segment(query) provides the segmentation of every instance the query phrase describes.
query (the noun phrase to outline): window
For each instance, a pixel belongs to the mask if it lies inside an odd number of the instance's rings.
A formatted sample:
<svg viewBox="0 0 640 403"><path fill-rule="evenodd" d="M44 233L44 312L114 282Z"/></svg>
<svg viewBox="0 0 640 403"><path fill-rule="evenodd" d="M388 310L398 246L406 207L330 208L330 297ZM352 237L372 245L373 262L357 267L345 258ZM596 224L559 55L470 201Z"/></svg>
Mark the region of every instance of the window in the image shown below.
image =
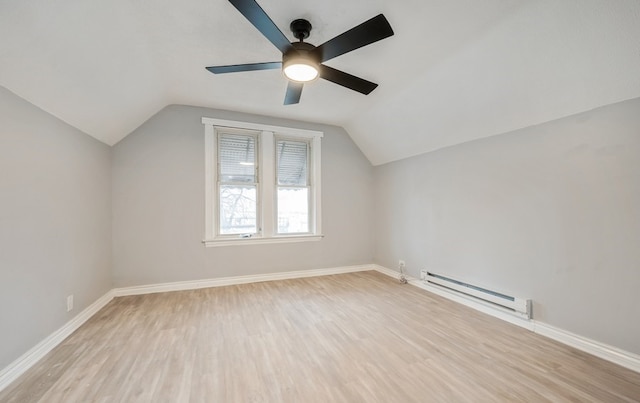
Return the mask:
<svg viewBox="0 0 640 403"><path fill-rule="evenodd" d="M309 233L309 206L310 184L308 173L309 151L309 141L278 139L276 143L277 179L277 232L280 234Z"/></svg>
<svg viewBox="0 0 640 403"><path fill-rule="evenodd" d="M322 132L206 118L201 120L205 126L206 230L204 242L206 246L215 246L278 242L295 242L321 239L320 200L320 149Z"/></svg>
<svg viewBox="0 0 640 403"><path fill-rule="evenodd" d="M257 153L256 152L257 136L252 134L241 134L225 131L219 131L217 141L218 178L217 183L219 209L219 235L237 234L249 235L258 233L258 197Z"/></svg>

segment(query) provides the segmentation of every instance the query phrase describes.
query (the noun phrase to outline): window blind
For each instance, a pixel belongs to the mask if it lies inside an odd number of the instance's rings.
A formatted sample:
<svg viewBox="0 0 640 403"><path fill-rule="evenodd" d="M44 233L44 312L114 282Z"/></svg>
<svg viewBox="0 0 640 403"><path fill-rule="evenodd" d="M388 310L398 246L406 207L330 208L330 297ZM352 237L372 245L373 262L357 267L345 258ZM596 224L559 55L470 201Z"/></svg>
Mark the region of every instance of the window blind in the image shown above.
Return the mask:
<svg viewBox="0 0 640 403"><path fill-rule="evenodd" d="M256 137L251 135L221 133L218 138L218 145L219 181L225 183L257 183L256 166Z"/></svg>
<svg viewBox="0 0 640 403"><path fill-rule="evenodd" d="M309 152L309 143L302 141L296 141L279 139L276 143L277 165L277 181L279 186L309 186L308 166Z"/></svg>

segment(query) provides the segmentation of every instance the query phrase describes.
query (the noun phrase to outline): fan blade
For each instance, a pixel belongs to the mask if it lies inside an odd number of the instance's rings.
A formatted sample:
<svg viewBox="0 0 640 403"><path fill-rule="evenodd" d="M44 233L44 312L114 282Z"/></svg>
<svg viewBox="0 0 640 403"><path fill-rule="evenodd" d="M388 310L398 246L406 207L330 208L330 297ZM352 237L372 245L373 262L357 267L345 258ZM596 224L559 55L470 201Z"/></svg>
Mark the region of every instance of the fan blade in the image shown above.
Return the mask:
<svg viewBox="0 0 640 403"><path fill-rule="evenodd" d="M352 75L325 65L320 65L320 77L327 80L350 89L361 93L367 95L375 89L379 85L374 83Z"/></svg>
<svg viewBox="0 0 640 403"><path fill-rule="evenodd" d="M240 13L250 22L272 43L283 53L284 53L291 48L291 43L259 5L255 0L229 0L232 5L237 8Z"/></svg>
<svg viewBox="0 0 640 403"><path fill-rule="evenodd" d="M294 82L289 80L285 97L284 104L285 105L295 104L299 103L303 87L303 83Z"/></svg>
<svg viewBox="0 0 640 403"><path fill-rule="evenodd" d="M384 15L380 14L332 39L317 47L313 52L319 57L322 63L333 58L391 36L394 34L393 30Z"/></svg>
<svg viewBox="0 0 640 403"><path fill-rule="evenodd" d="M206 69L212 73L217 74L249 71L262 70L280 69L282 66L282 62L264 62L266 63L261 63L241 64L237 65L217 66L206 67Z"/></svg>

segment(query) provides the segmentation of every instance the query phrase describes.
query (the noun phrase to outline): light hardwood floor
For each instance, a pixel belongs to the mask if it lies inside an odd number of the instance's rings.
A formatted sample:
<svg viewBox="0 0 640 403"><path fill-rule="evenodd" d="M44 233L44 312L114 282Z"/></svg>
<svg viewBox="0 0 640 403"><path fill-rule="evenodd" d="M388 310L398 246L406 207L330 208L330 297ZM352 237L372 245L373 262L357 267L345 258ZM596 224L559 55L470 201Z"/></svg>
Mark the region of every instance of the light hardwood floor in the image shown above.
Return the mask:
<svg viewBox="0 0 640 403"><path fill-rule="evenodd" d="M350 274L116 298L28 372L0 394L0 402L424 402L484 402L511 401L594 402L640 401L640 374L628 370L442 298L372 271Z"/></svg>

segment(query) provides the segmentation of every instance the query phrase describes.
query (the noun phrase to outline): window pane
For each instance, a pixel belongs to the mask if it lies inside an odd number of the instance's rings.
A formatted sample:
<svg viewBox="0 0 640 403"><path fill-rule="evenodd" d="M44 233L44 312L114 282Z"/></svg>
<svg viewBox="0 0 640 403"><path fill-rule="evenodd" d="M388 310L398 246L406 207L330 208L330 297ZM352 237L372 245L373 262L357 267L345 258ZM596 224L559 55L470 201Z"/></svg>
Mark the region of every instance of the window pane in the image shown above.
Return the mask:
<svg viewBox="0 0 640 403"><path fill-rule="evenodd" d="M218 145L219 177L219 182L242 182L253 183L257 182L256 177L256 137L249 135L220 133Z"/></svg>
<svg viewBox="0 0 640 403"><path fill-rule="evenodd" d="M253 234L257 233L257 195L256 186L245 186L221 185L219 189L220 211L220 234L245 234L249 233Z"/></svg>
<svg viewBox="0 0 640 403"><path fill-rule="evenodd" d="M309 226L309 188L293 188L279 187L277 193L277 205L278 213L277 217L278 225L278 233L282 234L293 233L307 233L310 231Z"/></svg>
<svg viewBox="0 0 640 403"><path fill-rule="evenodd" d="M308 143L303 141L279 140L276 143L277 167L277 180L279 185L300 186L308 186Z"/></svg>

